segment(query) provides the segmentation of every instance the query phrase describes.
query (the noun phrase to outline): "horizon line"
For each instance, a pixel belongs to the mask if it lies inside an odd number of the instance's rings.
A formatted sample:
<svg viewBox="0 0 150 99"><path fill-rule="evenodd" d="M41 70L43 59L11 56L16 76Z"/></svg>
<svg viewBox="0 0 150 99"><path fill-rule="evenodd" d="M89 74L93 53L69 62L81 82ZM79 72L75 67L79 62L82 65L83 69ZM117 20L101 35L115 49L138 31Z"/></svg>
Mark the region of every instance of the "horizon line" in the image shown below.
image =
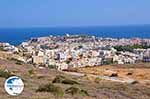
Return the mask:
<svg viewBox="0 0 150 99"><path fill-rule="evenodd" d="M88 25L74 26L59 26L61 25L57 26L31 26L17 27L0 27L0 29L4 29L7 28L5 29L9 28L9 29L13 28L11 29L16 28L74 28L87 27L125 27L132 26L130 27L135 26L150 26L150 24L128 24L124 25Z"/></svg>

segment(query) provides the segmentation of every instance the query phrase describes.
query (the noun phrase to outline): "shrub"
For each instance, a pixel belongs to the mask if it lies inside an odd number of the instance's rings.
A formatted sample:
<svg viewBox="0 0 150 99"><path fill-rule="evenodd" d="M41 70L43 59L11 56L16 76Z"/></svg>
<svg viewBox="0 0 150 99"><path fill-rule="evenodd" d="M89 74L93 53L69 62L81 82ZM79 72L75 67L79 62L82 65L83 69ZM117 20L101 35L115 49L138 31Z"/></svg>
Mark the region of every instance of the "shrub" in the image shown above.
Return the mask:
<svg viewBox="0 0 150 99"><path fill-rule="evenodd" d="M126 51L133 52L135 48L136 49L139 49L137 48L142 49L146 49L150 48L150 46L149 45L145 45L133 44L135 45L131 45L121 46L114 46L114 48L118 51Z"/></svg>
<svg viewBox="0 0 150 99"><path fill-rule="evenodd" d="M61 98L64 94L64 92L62 88L58 86L54 85L50 83L45 85L39 86L39 88L35 91L40 92L50 92L54 94L56 96L60 96Z"/></svg>
<svg viewBox="0 0 150 99"><path fill-rule="evenodd" d="M56 65L48 65L48 68L51 69L56 69Z"/></svg>
<svg viewBox="0 0 150 99"><path fill-rule="evenodd" d="M96 77L94 81L95 83L99 83L102 79L98 77Z"/></svg>
<svg viewBox="0 0 150 99"><path fill-rule="evenodd" d="M51 82L56 83L60 83L65 79L67 79L63 76L59 75L57 76L56 76L54 80Z"/></svg>
<svg viewBox="0 0 150 99"><path fill-rule="evenodd" d="M71 95L80 94L84 96L89 96L88 92L87 91L74 86L71 87L65 90L65 92L71 94Z"/></svg>
<svg viewBox="0 0 150 99"><path fill-rule="evenodd" d="M59 75L57 76L56 77L53 81L53 83L58 83L69 84L73 85L74 84L80 84L76 81L71 79L69 79L63 76Z"/></svg>
<svg viewBox="0 0 150 99"><path fill-rule="evenodd" d="M0 51L4 51L3 47L1 45L0 47Z"/></svg>
<svg viewBox="0 0 150 99"><path fill-rule="evenodd" d="M89 96L88 92L87 91L82 89L80 92L80 94L85 96Z"/></svg>
<svg viewBox="0 0 150 99"><path fill-rule="evenodd" d="M9 76L14 76L8 71L0 70L0 77L7 78L11 77Z"/></svg>
<svg viewBox="0 0 150 99"><path fill-rule="evenodd" d="M30 75L34 74L34 70L33 69L29 69L31 70L28 70L28 72Z"/></svg>
<svg viewBox="0 0 150 99"><path fill-rule="evenodd" d="M71 61L70 60L66 60L66 64L69 64Z"/></svg>
<svg viewBox="0 0 150 99"><path fill-rule="evenodd" d="M73 85L74 84L79 84L77 81L68 79L66 79L61 82L64 84L69 84Z"/></svg>
<svg viewBox="0 0 150 99"><path fill-rule="evenodd" d="M17 60L16 64L18 65L22 65L22 62L18 62Z"/></svg>
<svg viewBox="0 0 150 99"><path fill-rule="evenodd" d="M67 89L66 88L65 92L70 94L74 95L79 93L80 89L76 87L71 87Z"/></svg>

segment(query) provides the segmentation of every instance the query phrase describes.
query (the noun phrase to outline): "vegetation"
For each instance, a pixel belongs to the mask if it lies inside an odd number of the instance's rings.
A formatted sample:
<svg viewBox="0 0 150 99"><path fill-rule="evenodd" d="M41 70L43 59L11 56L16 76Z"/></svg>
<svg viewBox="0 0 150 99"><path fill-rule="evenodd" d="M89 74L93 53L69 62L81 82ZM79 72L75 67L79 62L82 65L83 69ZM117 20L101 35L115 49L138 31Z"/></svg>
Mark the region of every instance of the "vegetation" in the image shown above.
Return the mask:
<svg viewBox="0 0 150 99"><path fill-rule="evenodd" d="M77 81L70 79L60 75L56 76L56 77L53 81L53 83L60 83L73 85L74 84L79 84Z"/></svg>
<svg viewBox="0 0 150 99"><path fill-rule="evenodd" d="M71 61L70 60L66 60L66 64L69 64Z"/></svg>
<svg viewBox="0 0 150 99"><path fill-rule="evenodd" d="M114 71L122 69L124 69L120 71L125 75L133 70L134 72L130 77L134 76L135 74L135 77L141 77L138 79L143 79L143 81L149 79L149 71L150 63L140 63L136 64L120 65L115 65L103 67L90 67L83 71L80 70L80 72L87 74L87 76L83 77L74 76L70 75L54 70L48 69L50 70L41 70L33 66L31 67L26 65L22 66L20 66L13 64L13 67L10 65L14 62L10 62L5 60L0 60L1 68L0 75L4 73L13 74L20 76L25 84L26 84L26 88L22 95L18 95L18 99L24 99L22 98L29 99L51 99L49 98L56 99L93 99L97 98L97 99L101 98L107 99L105 98L120 99L150 99L150 83L148 82L144 83L130 84L115 82L108 81L106 80L102 80L89 75L88 77L88 72L89 73L94 73L97 75L103 75L103 71L108 69L112 70L113 69ZM75 80L76 81L80 83L80 85L75 84L73 85L69 84L57 83L49 83L55 80L51 78L56 78L57 75L61 78L54 82L61 82L65 79ZM7 99L11 97L8 97L7 93L4 93L4 90L0 90L0 97L3 99ZM0 89L3 89L5 78L4 78L0 76ZM34 69L34 74L33 77L29 77L29 73L32 74ZM7 70L3 69L7 67ZM129 69L131 68L132 70ZM24 73L21 72L23 71Z"/></svg>
<svg viewBox="0 0 150 99"><path fill-rule="evenodd" d="M36 91L39 92L50 92L54 94L56 96L58 96L63 97L64 93L63 89L60 87L50 83L48 84L47 84L40 86L39 87Z"/></svg>
<svg viewBox="0 0 150 99"><path fill-rule="evenodd" d="M13 76L9 71L1 70L0 71L0 77L6 78L10 78L8 77Z"/></svg>
<svg viewBox="0 0 150 99"><path fill-rule="evenodd" d="M56 69L56 65L48 65L48 68L51 69Z"/></svg>
<svg viewBox="0 0 150 99"><path fill-rule="evenodd" d="M99 77L96 77L94 81L96 83L100 83L101 80L103 80Z"/></svg>
<svg viewBox="0 0 150 99"><path fill-rule="evenodd" d="M49 47L44 45L39 46L43 49L49 49Z"/></svg>
<svg viewBox="0 0 150 99"><path fill-rule="evenodd" d="M28 73L31 75L35 74L34 73L34 71L35 70L32 69L28 70Z"/></svg>
<svg viewBox="0 0 150 99"><path fill-rule="evenodd" d="M11 58L10 60L15 61L17 65L22 65L23 63L23 61L21 61L15 58Z"/></svg>
<svg viewBox="0 0 150 99"><path fill-rule="evenodd" d="M126 51L133 52L134 49L139 49L137 48L141 49L145 49L150 48L150 46L145 45L141 45L136 44L134 45L121 46L115 46L114 48L118 50L116 51Z"/></svg>
<svg viewBox="0 0 150 99"><path fill-rule="evenodd" d="M113 60L111 59L107 59L109 60L104 60L103 63L103 65L108 65L113 64Z"/></svg>
<svg viewBox="0 0 150 99"><path fill-rule="evenodd" d="M0 46L0 51L4 51L3 47Z"/></svg>
<svg viewBox="0 0 150 99"><path fill-rule="evenodd" d="M71 87L65 90L67 91L64 92L71 94L71 95L75 95L75 94L79 93L80 89L76 87Z"/></svg>
<svg viewBox="0 0 150 99"><path fill-rule="evenodd" d="M80 49L84 47L81 45L78 46L79 50Z"/></svg>
<svg viewBox="0 0 150 99"><path fill-rule="evenodd" d="M19 52L15 52L12 54L18 54L19 56Z"/></svg>
<svg viewBox="0 0 150 99"><path fill-rule="evenodd" d="M57 75L59 76L56 76L54 80L51 82L56 83L61 83L65 78L65 77L61 75Z"/></svg>
<svg viewBox="0 0 150 99"><path fill-rule="evenodd" d="M71 87L65 90L66 93L73 95L80 94L84 96L89 96L88 92L87 91L74 86Z"/></svg>
<svg viewBox="0 0 150 99"><path fill-rule="evenodd" d="M61 82L64 84L71 84L71 85L75 84L79 84L77 81L69 79L66 79Z"/></svg>
<svg viewBox="0 0 150 99"><path fill-rule="evenodd" d="M133 52L133 48L130 46L115 46L114 48L118 51L126 51Z"/></svg>
<svg viewBox="0 0 150 99"><path fill-rule="evenodd" d="M80 92L80 94L85 96L89 96L89 93L85 90L81 89Z"/></svg>
<svg viewBox="0 0 150 99"><path fill-rule="evenodd" d="M16 64L18 65L22 65L22 62L18 62L17 60Z"/></svg>

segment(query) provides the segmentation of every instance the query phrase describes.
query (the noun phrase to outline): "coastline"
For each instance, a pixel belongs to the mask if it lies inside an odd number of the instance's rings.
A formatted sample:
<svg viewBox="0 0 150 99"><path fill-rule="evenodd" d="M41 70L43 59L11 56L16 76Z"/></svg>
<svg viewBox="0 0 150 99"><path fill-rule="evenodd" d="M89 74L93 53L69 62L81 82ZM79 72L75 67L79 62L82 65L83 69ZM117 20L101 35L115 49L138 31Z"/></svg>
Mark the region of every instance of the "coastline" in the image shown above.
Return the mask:
<svg viewBox="0 0 150 99"><path fill-rule="evenodd" d="M26 41L33 37L40 37L52 35L57 36L62 36L68 33L68 34L73 35L77 34L78 35L84 34L87 35L105 38L140 38L150 38L150 25L144 25L140 26L100 26L78 27L43 27L23 28L0 28L0 42L7 42L13 45L17 45L24 41Z"/></svg>

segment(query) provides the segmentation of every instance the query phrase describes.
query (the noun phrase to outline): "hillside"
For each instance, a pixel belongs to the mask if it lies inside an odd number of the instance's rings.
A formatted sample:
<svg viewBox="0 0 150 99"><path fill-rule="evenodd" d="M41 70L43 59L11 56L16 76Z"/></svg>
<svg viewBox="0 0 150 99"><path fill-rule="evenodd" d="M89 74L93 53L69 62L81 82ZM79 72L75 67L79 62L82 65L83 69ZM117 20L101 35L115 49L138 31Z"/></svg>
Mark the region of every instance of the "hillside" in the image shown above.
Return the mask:
<svg viewBox="0 0 150 99"><path fill-rule="evenodd" d="M65 73L50 69L46 68L41 69L31 65L24 64L18 65L15 61L5 60L0 59L0 70L3 71L9 71L11 74L19 76L24 80L25 86L24 90L22 94L16 97L10 96L6 93L3 86L6 78L5 79L2 75L0 78L0 97L3 99L31 99L149 99L150 97L150 86L148 83L146 84L139 83L133 84L114 82L93 77L88 75L90 72L85 73L85 76L77 76L69 75ZM49 88L53 88L53 90L44 90L45 86L48 86ZM61 81L63 79L66 81ZM96 73L100 71L95 72Z"/></svg>

